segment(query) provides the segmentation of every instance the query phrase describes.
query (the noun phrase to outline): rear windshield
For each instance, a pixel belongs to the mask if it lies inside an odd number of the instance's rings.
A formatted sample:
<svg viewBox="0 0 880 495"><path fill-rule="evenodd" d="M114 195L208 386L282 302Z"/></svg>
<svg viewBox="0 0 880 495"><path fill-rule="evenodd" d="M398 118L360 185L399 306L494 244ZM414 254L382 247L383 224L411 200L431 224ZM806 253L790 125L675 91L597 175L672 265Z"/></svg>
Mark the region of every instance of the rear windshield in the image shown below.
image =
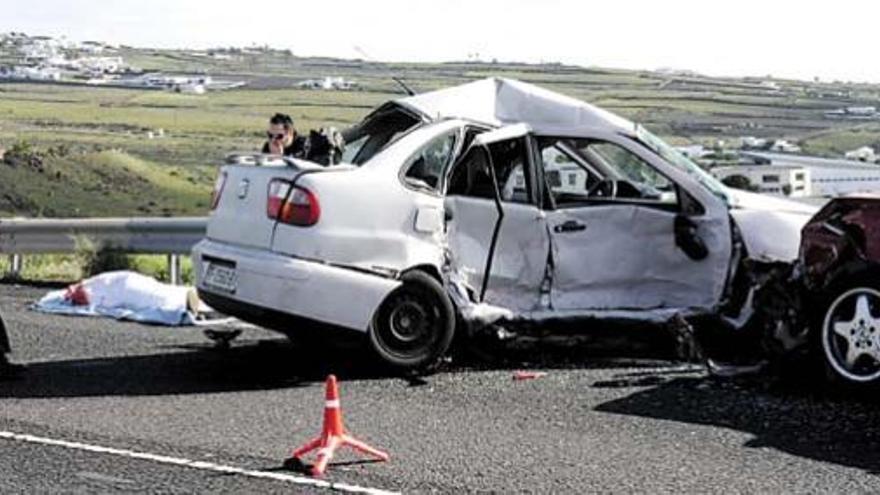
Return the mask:
<svg viewBox="0 0 880 495"><path fill-rule="evenodd" d="M363 121L344 132L344 136L346 144L342 159L342 162L361 165L369 160L376 154L397 138L420 124L422 121L412 113L395 104L386 104L367 116Z"/></svg>

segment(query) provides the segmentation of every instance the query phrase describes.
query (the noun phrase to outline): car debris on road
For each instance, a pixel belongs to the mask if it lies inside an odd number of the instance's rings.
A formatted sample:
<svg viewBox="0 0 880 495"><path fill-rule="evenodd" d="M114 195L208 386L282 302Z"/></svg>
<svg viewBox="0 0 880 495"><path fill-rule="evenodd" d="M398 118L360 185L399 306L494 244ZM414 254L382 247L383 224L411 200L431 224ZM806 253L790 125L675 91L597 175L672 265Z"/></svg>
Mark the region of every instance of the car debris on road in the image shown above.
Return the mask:
<svg viewBox="0 0 880 495"><path fill-rule="evenodd" d="M513 381L519 381L532 380L540 378L547 376L548 372L532 371L524 371L520 370L513 373Z"/></svg>

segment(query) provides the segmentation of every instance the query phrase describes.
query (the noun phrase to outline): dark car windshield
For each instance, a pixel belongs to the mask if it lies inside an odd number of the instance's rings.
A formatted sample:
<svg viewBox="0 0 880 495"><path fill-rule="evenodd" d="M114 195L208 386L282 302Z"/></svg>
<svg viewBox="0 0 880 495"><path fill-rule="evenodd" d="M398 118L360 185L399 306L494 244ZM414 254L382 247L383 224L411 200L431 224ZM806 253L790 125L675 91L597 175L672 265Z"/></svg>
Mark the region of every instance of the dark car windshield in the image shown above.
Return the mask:
<svg viewBox="0 0 880 495"><path fill-rule="evenodd" d="M362 165L400 136L421 124L422 120L412 113L396 104L389 103L374 111L358 124L346 130L343 134L346 144L341 162Z"/></svg>

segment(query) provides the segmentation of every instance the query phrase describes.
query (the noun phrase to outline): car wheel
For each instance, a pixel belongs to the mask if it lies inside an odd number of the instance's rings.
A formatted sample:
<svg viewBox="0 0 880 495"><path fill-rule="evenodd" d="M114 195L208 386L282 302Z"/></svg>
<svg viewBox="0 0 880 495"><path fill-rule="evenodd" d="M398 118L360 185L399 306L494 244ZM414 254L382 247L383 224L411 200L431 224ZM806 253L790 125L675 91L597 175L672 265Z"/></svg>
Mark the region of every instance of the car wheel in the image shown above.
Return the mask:
<svg viewBox="0 0 880 495"><path fill-rule="evenodd" d="M855 385L866 385L880 383L880 290L872 283L856 282L832 293L824 312L820 330L818 334L822 357L833 378Z"/></svg>
<svg viewBox="0 0 880 495"><path fill-rule="evenodd" d="M383 302L376 313L369 331L369 338L372 349L382 361L396 368L411 370L425 369L436 363L449 347L455 331L455 313L453 305L441 284L431 276L422 272L412 271L401 276L402 285L392 292Z"/></svg>

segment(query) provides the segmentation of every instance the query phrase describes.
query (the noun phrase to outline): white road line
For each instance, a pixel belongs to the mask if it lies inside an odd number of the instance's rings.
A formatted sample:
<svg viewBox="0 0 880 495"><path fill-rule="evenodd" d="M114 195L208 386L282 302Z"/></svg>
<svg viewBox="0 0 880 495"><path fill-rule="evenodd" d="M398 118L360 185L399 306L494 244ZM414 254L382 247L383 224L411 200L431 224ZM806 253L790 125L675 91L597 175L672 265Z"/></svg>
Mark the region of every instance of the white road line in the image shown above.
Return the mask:
<svg viewBox="0 0 880 495"><path fill-rule="evenodd" d="M346 492L373 495L395 495L398 493L389 491L310 478L294 476L282 473L251 470L225 465L207 462L114 448L35 436L6 431L0 431L0 439L54 446L77 450L118 456L202 470L270 480Z"/></svg>

